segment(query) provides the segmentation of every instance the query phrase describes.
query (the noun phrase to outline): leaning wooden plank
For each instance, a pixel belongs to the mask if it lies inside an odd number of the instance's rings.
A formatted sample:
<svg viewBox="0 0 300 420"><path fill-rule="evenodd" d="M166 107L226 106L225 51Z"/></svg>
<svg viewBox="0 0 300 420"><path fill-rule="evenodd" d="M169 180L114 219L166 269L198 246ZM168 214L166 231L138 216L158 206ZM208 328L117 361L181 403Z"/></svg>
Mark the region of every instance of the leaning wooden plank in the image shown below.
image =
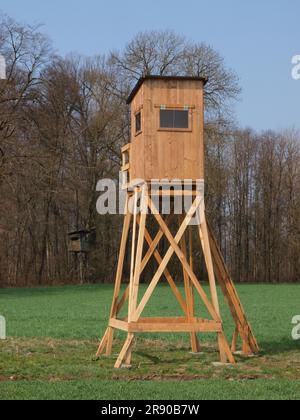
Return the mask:
<svg viewBox="0 0 300 420"><path fill-rule="evenodd" d="M236 289L229 273L228 269L209 223L208 225L211 246L215 267L217 271L217 278L229 305L230 310L235 321L241 337L244 343L247 343L252 353L259 353L259 347L256 339L253 333L252 329L240 300Z"/></svg>

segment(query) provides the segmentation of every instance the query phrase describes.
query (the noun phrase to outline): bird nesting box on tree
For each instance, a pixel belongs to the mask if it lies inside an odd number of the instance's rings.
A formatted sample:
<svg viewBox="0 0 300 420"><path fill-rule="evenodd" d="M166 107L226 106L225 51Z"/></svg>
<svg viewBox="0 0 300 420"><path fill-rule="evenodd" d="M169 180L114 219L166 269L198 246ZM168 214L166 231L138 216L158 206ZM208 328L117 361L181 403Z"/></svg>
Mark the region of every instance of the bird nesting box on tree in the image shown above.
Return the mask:
<svg viewBox="0 0 300 420"><path fill-rule="evenodd" d="M190 334L192 352L199 353L200 349L197 333L216 333L222 363L235 363L234 354L239 336L243 342L242 352L247 355L258 352L258 346L215 238L206 219L204 200L204 189L198 187L204 185L204 90L207 79L202 78L147 76L139 81L128 99L128 103L131 107L131 142L122 148L123 160L123 188L127 190L127 196L124 225L109 325L99 346L97 356L105 352L111 356L114 330L127 331L127 338L115 366L117 368L130 365L135 334L145 332L155 332L168 333L181 332ZM180 317L169 317L143 318L142 315L162 277L168 282L182 312ZM218 280L236 325L231 348L225 337L217 292L216 280ZM163 215L156 203L167 197L174 200L175 196L190 199L181 214L171 210L171 214ZM195 247L202 250L209 281L210 295L207 294L195 273ZM139 287L141 279L153 257L158 267L143 297L139 300ZM120 296L125 257L129 242L131 246L131 259L130 282L123 296ZM182 278L184 285L184 296L176 284L178 273L172 274L171 259L176 254L182 267ZM146 225L151 215L158 225L157 235L153 239ZM164 236L169 241L169 248L164 256L160 255L159 244ZM128 317L119 320L118 314L128 300ZM195 308L194 293L199 295L203 308ZM152 188L155 184L167 185L176 185L176 189ZM210 315L207 320L200 313L202 309ZM178 233L172 233L172 229L177 222Z"/></svg>

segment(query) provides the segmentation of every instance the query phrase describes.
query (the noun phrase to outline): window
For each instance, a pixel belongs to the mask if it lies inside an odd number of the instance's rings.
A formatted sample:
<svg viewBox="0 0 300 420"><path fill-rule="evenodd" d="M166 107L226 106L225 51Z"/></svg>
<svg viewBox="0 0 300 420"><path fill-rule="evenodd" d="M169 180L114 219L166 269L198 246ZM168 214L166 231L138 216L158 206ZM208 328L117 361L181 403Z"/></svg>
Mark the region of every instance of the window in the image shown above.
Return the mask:
<svg viewBox="0 0 300 420"><path fill-rule="evenodd" d="M141 112L138 112L135 116L135 128L136 134L137 134L141 133L142 129L142 125Z"/></svg>
<svg viewBox="0 0 300 420"><path fill-rule="evenodd" d="M161 109L160 112L160 128L163 129L176 129L187 130L190 128L189 119L189 110L167 110Z"/></svg>

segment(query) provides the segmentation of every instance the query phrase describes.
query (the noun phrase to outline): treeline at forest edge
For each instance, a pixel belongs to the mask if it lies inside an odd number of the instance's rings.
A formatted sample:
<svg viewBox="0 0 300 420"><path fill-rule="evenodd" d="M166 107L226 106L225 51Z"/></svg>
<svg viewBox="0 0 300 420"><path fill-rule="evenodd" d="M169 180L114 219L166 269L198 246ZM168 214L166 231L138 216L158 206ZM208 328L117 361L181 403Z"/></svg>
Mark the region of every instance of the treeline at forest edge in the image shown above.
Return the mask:
<svg viewBox="0 0 300 420"><path fill-rule="evenodd" d="M297 282L300 278L300 133L290 127L281 132L268 131L260 133L238 127L231 110L241 95L238 78L214 49L202 43L192 43L170 31L140 33L120 51L88 58L73 54L63 58L56 54L49 39L37 27L21 24L6 16L0 14L0 52L6 59L7 79L0 82L0 287L15 287L72 283L82 280L78 258L68 252L68 232L75 230L96 228L96 246L85 265L84 281L92 283L113 282L118 256L123 216L99 216L96 211L96 183L105 177L118 180L121 161L120 147L128 142L130 135L130 119L126 99L137 80L144 75L169 75L202 76L209 78L205 93L206 109L206 179L207 213L235 281L244 282ZM207 274L200 272L201 278L205 279ZM162 242L162 252L168 244ZM183 277L177 273L178 281Z"/></svg>

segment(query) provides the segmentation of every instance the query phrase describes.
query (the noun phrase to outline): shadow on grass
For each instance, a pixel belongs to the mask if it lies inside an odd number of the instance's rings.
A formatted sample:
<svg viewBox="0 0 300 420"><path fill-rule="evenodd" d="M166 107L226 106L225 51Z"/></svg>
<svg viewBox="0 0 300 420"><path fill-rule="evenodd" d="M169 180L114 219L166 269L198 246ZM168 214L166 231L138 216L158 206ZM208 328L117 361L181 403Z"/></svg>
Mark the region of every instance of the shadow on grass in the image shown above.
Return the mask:
<svg viewBox="0 0 300 420"><path fill-rule="evenodd" d="M270 341L260 342L260 350L261 348L260 354L265 356L270 355L276 355L293 351L300 351L300 341L294 341L282 339L283 340L277 341Z"/></svg>
<svg viewBox="0 0 300 420"><path fill-rule="evenodd" d="M161 363L161 359L158 357L152 355L148 353L144 353L144 352L139 351L134 354L138 355L140 357L147 359L152 362L152 363L156 365Z"/></svg>

